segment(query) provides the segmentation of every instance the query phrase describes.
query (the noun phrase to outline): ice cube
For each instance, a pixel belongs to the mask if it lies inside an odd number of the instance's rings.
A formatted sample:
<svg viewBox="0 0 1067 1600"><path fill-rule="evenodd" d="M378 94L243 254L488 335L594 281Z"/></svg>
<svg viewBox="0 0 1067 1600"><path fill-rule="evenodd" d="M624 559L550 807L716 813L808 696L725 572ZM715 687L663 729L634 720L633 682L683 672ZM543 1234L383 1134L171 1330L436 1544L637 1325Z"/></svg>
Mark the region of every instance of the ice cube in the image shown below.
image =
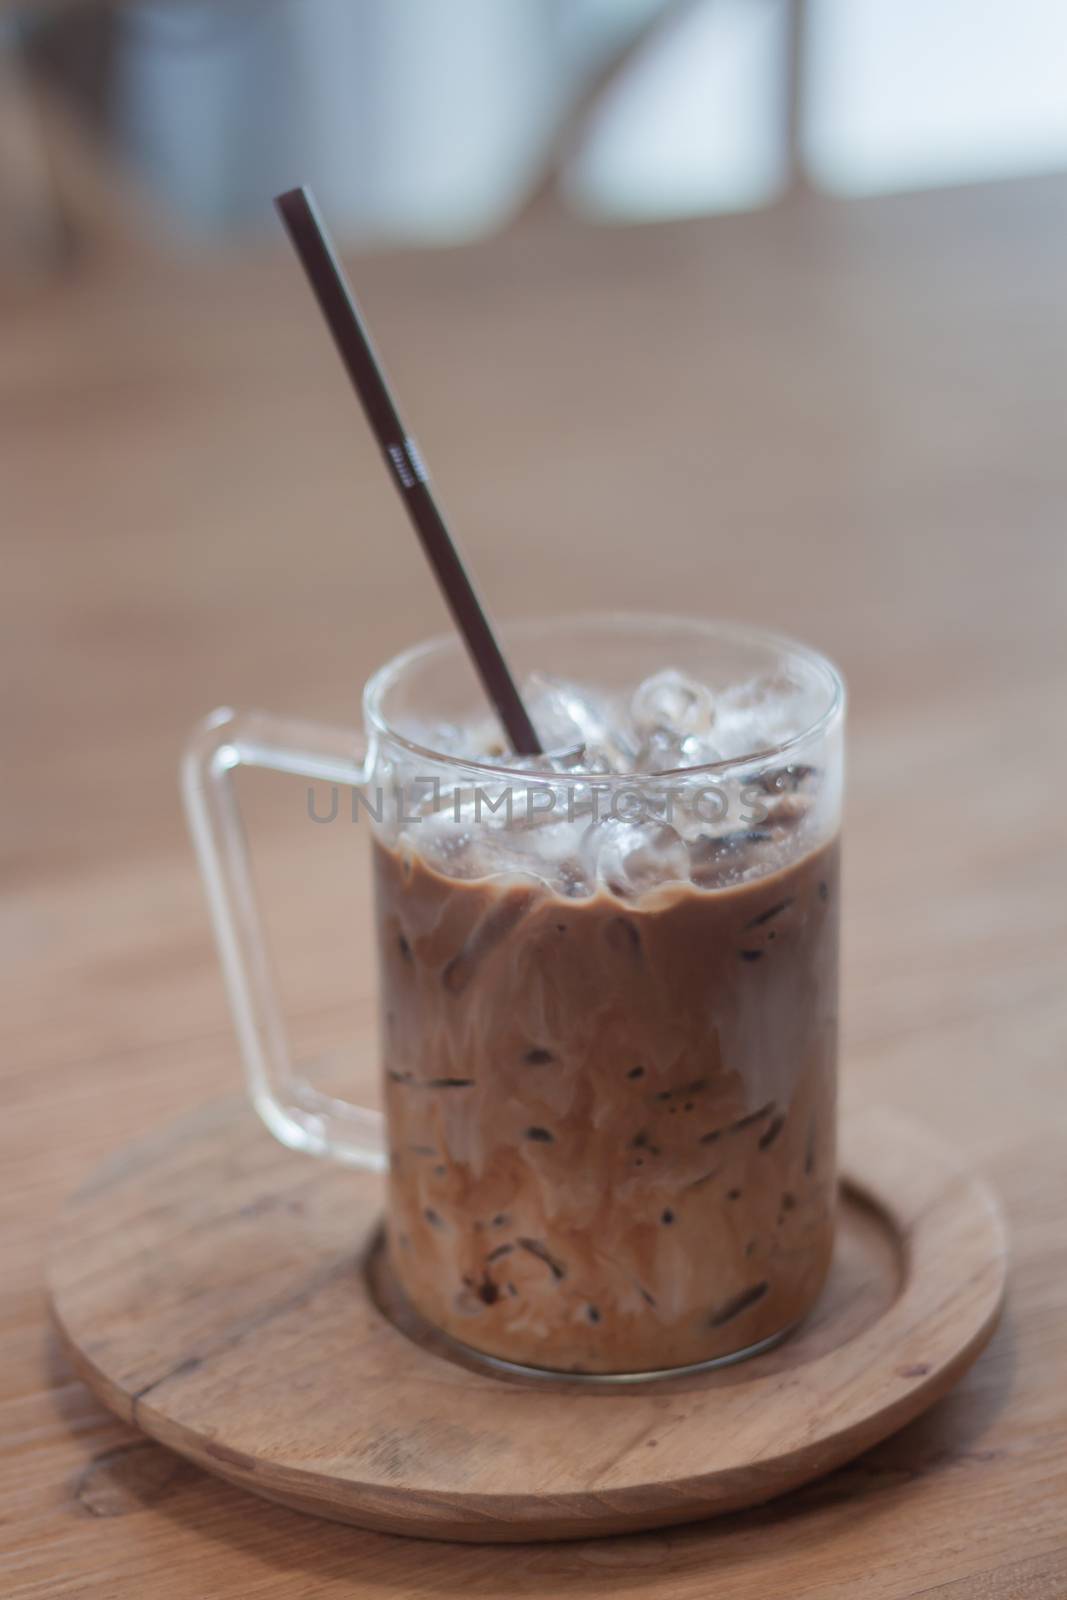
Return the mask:
<svg viewBox="0 0 1067 1600"><path fill-rule="evenodd" d="M604 698L587 689L581 689L549 674L535 672L530 675L525 684L526 704L542 745L555 756L576 763L581 770L600 770L598 766L585 764L605 761L609 764L602 770L623 772L630 769L633 750L615 726Z"/></svg>
<svg viewBox="0 0 1067 1600"><path fill-rule="evenodd" d="M534 816L527 825L524 820L508 833L501 843L517 857L530 858L544 862L548 871L557 862L574 851L577 835L574 825L561 818L542 818Z"/></svg>
<svg viewBox="0 0 1067 1600"><path fill-rule="evenodd" d="M569 898L582 898L591 895L593 891L593 884L577 857L570 856L558 863L553 881L559 892Z"/></svg>
<svg viewBox="0 0 1067 1600"><path fill-rule="evenodd" d="M735 758L769 748L796 732L799 721L803 720L802 700L803 686L785 672L778 672L752 679L723 691L717 697L717 738L725 758Z"/></svg>
<svg viewBox="0 0 1067 1600"><path fill-rule="evenodd" d="M581 858L588 873L613 892L626 898L635 897L659 884L687 879L689 874L689 854L686 844L674 828L662 822L630 821L621 818L607 817L590 824L581 841Z"/></svg>
<svg viewBox="0 0 1067 1600"><path fill-rule="evenodd" d="M674 669L666 669L644 680L630 698L629 715L636 743L636 769L645 772L662 772L708 764L720 758L716 729L716 708L713 696L707 687Z"/></svg>
<svg viewBox="0 0 1067 1600"><path fill-rule="evenodd" d="M486 874L486 854L483 842L477 839L465 820L457 821L451 810L427 814L411 824L410 838L415 850L427 863L445 876L460 879L477 878Z"/></svg>
<svg viewBox="0 0 1067 1600"><path fill-rule="evenodd" d="M640 745L635 755L635 770L642 773L657 774L705 766L721 759L722 753L718 743L692 735L681 737L663 727L652 732Z"/></svg>
<svg viewBox="0 0 1067 1600"><path fill-rule="evenodd" d="M633 693L630 704L630 719L636 733L644 739L660 729L673 733L680 739L688 735L703 739L710 735L715 722L716 712L714 699L707 686L689 678L675 669L665 669L644 680Z"/></svg>
<svg viewBox="0 0 1067 1600"><path fill-rule="evenodd" d="M672 771L685 765L683 753L683 739L675 732L665 727L655 727L641 739L636 756L636 770L642 773L652 773Z"/></svg>

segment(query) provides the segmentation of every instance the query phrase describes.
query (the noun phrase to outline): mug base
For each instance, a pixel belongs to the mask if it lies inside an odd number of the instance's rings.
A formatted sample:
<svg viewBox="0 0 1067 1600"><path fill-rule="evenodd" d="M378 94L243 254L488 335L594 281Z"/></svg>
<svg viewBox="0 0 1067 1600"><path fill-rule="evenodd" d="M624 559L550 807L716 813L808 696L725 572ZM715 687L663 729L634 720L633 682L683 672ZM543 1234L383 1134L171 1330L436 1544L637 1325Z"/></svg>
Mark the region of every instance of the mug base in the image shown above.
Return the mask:
<svg viewBox="0 0 1067 1600"><path fill-rule="evenodd" d="M484 1352L431 1322L411 1301L390 1263L384 1227L378 1226L364 1260L364 1271L370 1295L380 1311L397 1329L421 1347L470 1370L503 1379L583 1386L629 1386L701 1374L743 1362L777 1347L804 1323L802 1317L756 1342L705 1360L660 1368L599 1372L543 1367Z"/></svg>
<svg viewBox="0 0 1067 1600"><path fill-rule="evenodd" d="M546 1380L582 1386L632 1385L705 1373L740 1363L777 1347L801 1325L796 1321L759 1341L734 1351L698 1362L663 1368L620 1372L594 1373L534 1366L486 1354L438 1329L433 1330L439 1348L446 1346L456 1355L461 1355L466 1365L476 1366L490 1374L530 1380Z"/></svg>

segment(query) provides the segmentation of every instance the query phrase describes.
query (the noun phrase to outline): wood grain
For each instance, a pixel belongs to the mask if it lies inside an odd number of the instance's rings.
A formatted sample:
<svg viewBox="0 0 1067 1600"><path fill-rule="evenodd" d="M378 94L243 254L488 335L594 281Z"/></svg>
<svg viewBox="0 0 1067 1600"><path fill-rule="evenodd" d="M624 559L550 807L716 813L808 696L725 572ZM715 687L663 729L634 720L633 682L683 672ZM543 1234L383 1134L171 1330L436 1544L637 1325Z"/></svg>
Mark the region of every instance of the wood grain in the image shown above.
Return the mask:
<svg viewBox="0 0 1067 1600"><path fill-rule="evenodd" d="M0 300L0 502L4 510L3 635L8 673L0 907L0 1209L6 1275L0 1342L0 1587L19 1600L90 1595L155 1600L638 1595L667 1600L902 1600L913 1595L1060 1600L1067 1583L1067 1120L1065 615L1067 181L1052 179L850 204L806 201L761 214L637 230L541 227L467 249L354 261L352 274L494 616L635 604L746 619L805 638L840 662L852 695L844 916L844 1093L916 1118L984 1170L1004 1200L1013 1248L1010 1305L982 1359L932 1411L853 1463L761 1510L649 1535L498 1551L393 1538L295 1516L182 1464L120 1423L79 1382L47 1333L41 1261L61 1201L111 1151L166 1119L239 1087L239 1067L176 793L176 756L192 720L223 699L328 720L356 720L359 685L374 664L446 623L284 247L153 265L95 253L72 283ZM358 828L310 828L300 787L266 781L248 799L296 1045L305 1054L354 1041L351 1087L371 1097L357 1067L374 1030L364 843Z"/></svg>
<svg viewBox="0 0 1067 1600"><path fill-rule="evenodd" d="M73 1365L118 1415L211 1472L292 1508L386 1532L479 1542L579 1538L671 1525L764 1501L830 1471L908 1423L945 1394L985 1346L1001 1308L1008 1262L1003 1222L991 1191L922 1130L885 1111L854 1112L843 1128L844 1185L839 1245L828 1291L806 1326L775 1351L720 1372L614 1387L504 1377L452 1352L397 1303L380 1246L381 1178L309 1165L265 1141L248 1107L231 1101L132 1145L97 1172L68 1204L53 1252L49 1276L51 1307Z"/></svg>

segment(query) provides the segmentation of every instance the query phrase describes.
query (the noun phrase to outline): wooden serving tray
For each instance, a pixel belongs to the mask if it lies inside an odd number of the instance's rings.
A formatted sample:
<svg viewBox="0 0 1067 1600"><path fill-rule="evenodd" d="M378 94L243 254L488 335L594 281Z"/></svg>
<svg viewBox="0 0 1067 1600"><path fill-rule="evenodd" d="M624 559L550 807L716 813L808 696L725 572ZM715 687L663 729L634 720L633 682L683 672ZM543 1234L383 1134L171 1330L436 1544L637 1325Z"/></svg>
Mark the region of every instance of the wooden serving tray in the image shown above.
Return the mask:
<svg viewBox="0 0 1067 1600"><path fill-rule="evenodd" d="M838 1466L901 1427L943 1395L980 1353L992 1330L1004 1296L1007 1252L999 1205L985 1184L917 1126L881 1109L845 1117L840 1225L829 1285L806 1323L778 1348L731 1368L638 1384L593 1384L494 1373L422 1329L393 1293L378 1248L381 1179L296 1156L273 1143L243 1101L205 1108L118 1154L73 1197L58 1228L49 1270L52 1311L78 1373L118 1415L210 1471L289 1507L379 1530L471 1542L581 1538L684 1522L764 1501Z"/></svg>

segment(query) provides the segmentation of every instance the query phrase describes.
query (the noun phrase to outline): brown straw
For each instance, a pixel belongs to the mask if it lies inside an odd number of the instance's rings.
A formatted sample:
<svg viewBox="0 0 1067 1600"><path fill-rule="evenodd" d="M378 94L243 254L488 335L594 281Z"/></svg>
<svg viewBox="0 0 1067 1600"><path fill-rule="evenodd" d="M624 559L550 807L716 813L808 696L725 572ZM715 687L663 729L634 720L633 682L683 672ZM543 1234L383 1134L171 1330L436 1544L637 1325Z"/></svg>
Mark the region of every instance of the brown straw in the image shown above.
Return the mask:
<svg viewBox="0 0 1067 1600"><path fill-rule="evenodd" d="M516 754L541 755L542 747L483 608L431 492L425 467L416 445L401 422L349 286L310 192L304 186L276 196L275 204L333 336L336 345L456 623L464 639L474 665Z"/></svg>

